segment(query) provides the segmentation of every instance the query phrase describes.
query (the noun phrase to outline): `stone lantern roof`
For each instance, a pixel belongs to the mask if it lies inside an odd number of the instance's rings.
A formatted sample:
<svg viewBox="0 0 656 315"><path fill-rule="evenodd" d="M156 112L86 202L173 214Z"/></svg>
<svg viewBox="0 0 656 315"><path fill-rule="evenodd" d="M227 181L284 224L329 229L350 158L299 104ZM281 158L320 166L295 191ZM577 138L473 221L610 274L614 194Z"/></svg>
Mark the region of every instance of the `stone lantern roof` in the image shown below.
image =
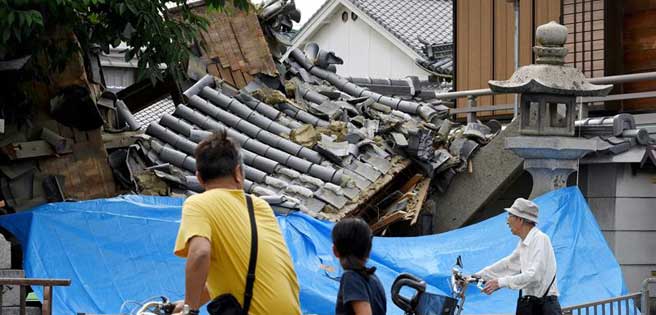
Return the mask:
<svg viewBox="0 0 656 315"><path fill-rule="evenodd" d="M564 66L564 58L568 52L564 45L567 39L568 32L566 27L553 21L540 26L536 30L536 39L538 44L533 49L537 56L535 64L523 66L516 71L508 81L490 80L488 83L492 91L499 93L514 93L553 94L571 96L605 96L612 90L613 85L597 85L589 83L581 72L574 67Z"/></svg>

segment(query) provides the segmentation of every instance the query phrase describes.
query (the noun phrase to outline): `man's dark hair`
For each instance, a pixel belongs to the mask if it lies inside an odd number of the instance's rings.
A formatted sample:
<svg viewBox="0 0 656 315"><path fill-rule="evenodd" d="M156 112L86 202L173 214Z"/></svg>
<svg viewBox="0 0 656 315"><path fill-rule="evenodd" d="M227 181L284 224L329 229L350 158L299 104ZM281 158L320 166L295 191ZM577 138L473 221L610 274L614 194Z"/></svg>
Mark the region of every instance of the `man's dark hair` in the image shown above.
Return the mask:
<svg viewBox="0 0 656 315"><path fill-rule="evenodd" d="M242 158L239 144L231 138L227 137L225 130L220 130L215 132L207 138L199 143L195 150L196 168L201 179L206 181L231 175L236 167L242 163Z"/></svg>
<svg viewBox="0 0 656 315"><path fill-rule="evenodd" d="M368 273L372 273L376 269L371 270L367 270L364 265L358 265L358 261L366 260L369 256L372 245L372 232L368 224L363 220L359 218L345 218L340 221L333 227L332 234L332 239L336 250L339 254L341 259L344 259L350 269L357 269L364 270Z"/></svg>

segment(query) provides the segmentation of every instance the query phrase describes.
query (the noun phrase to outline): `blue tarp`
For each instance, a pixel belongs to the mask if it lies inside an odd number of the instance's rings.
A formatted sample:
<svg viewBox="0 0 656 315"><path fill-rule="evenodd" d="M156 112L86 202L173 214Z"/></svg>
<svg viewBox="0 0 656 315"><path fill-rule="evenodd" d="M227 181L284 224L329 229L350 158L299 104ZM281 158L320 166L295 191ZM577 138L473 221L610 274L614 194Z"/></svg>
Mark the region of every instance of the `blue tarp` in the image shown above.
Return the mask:
<svg viewBox="0 0 656 315"><path fill-rule="evenodd" d="M24 245L24 269L28 277L47 278L71 278L71 287L54 289L54 314L89 313L117 313L124 302L130 300L141 301L153 296L164 295L174 299L182 298L184 282L184 260L173 256L172 250L179 223L182 199L162 197L125 196L116 198L70 203L47 204L30 211L0 217L0 225L15 235ZM558 282L563 306L626 294L621 271L583 197L577 188L567 188L541 196L534 201L540 206L540 228L551 237L558 261ZM403 314L389 299L389 289L394 278L401 272L409 272L427 280L433 293L450 293L448 282L450 270L458 255L462 255L466 273L472 273L510 253L519 241L506 226L506 215L502 214L474 225L438 235L404 238L375 238L370 263L378 268L377 273L387 289L389 314ZM301 287L301 302L304 314L333 314L340 267L332 255L330 233L333 224L316 220L299 212L277 217L292 256ZM503 289L490 296L485 296L474 286L468 290L464 313L472 314L513 313L517 292ZM41 288L35 287L37 294L41 296Z"/></svg>

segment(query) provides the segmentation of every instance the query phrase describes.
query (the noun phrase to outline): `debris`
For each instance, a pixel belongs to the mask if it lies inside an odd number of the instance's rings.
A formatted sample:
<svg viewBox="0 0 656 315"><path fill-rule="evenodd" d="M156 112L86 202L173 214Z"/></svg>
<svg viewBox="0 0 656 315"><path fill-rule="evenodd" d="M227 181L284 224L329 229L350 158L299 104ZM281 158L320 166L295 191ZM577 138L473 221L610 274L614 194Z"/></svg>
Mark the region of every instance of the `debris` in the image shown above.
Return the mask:
<svg viewBox="0 0 656 315"><path fill-rule="evenodd" d="M290 134L290 140L291 140L305 147L311 148L315 145L321 140L321 136L311 124L305 124L300 127L293 130Z"/></svg>
<svg viewBox="0 0 656 315"><path fill-rule="evenodd" d="M418 218L425 201L426 201L430 187L430 185L432 178L428 177L424 177L415 187L416 192L414 197L408 206L408 219L411 219L410 225L416 224Z"/></svg>
<svg viewBox="0 0 656 315"><path fill-rule="evenodd" d="M408 146L409 144L407 140L403 134L396 132L392 132L391 135L395 146L400 148L404 148Z"/></svg>
<svg viewBox="0 0 656 315"><path fill-rule="evenodd" d="M390 225L399 221L403 220L407 215L408 214L404 211L397 211L388 214L381 218L380 220L370 226L373 232L374 233L378 233Z"/></svg>
<svg viewBox="0 0 656 315"><path fill-rule="evenodd" d="M468 123L465 128L463 135L468 138L476 141L483 144L487 143L491 139L492 135L491 129L485 125L478 123Z"/></svg>
<svg viewBox="0 0 656 315"><path fill-rule="evenodd" d="M419 129L417 130L409 132L409 138L407 152L411 154L411 155L420 159L428 161L432 159L434 151L433 148L433 142L432 131L423 129Z"/></svg>
<svg viewBox="0 0 656 315"><path fill-rule="evenodd" d="M254 97L261 101L270 105L276 105L290 102L282 92L265 87L261 87L250 94Z"/></svg>
<svg viewBox="0 0 656 315"><path fill-rule="evenodd" d="M44 140L49 143L57 154L61 154L68 153L72 152L72 148L73 140L63 137L60 135L47 128L43 128L40 137L43 141Z"/></svg>
<svg viewBox="0 0 656 315"><path fill-rule="evenodd" d="M50 100L50 114L59 122L67 126L76 128L85 131L96 129L103 125L103 120L89 89L85 87L77 86L70 86L65 88L56 96Z"/></svg>
<svg viewBox="0 0 656 315"><path fill-rule="evenodd" d="M61 202L66 200L64 192L64 176L58 175L49 175L44 178L43 182L43 186L47 201L50 202Z"/></svg>
<svg viewBox="0 0 656 315"><path fill-rule="evenodd" d="M44 140L37 140L35 141L30 141L13 143L1 148L0 147L0 152L8 156L11 160L15 160L31 158L50 156L58 154L72 153L72 147L60 146L60 153L56 152L50 144Z"/></svg>
<svg viewBox="0 0 656 315"><path fill-rule="evenodd" d="M322 139L317 144L316 149L321 153L322 153L336 163L341 163L342 159L350 154L349 146L349 142L335 142L330 138L322 135Z"/></svg>
<svg viewBox="0 0 656 315"><path fill-rule="evenodd" d="M156 175L154 170L139 172L134 178L138 187L138 193L144 195L164 196L169 195L169 186L166 182Z"/></svg>

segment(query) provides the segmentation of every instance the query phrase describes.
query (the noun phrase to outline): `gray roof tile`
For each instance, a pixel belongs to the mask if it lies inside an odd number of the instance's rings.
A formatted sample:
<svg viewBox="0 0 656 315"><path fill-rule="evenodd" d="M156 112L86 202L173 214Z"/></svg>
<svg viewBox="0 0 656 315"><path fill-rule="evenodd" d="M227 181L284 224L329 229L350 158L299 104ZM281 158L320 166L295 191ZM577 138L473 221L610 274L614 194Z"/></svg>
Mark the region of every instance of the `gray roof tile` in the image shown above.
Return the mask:
<svg viewBox="0 0 656 315"><path fill-rule="evenodd" d="M171 97L169 96L149 106L134 114L135 119L142 125L141 129L145 130L148 126L151 123L159 121L161 117L165 114L172 114L175 110L175 105Z"/></svg>
<svg viewBox="0 0 656 315"><path fill-rule="evenodd" d="M427 42L436 44L443 43L451 43L453 31L453 6L451 0L349 0L385 28L418 53L423 55L422 46L417 37L423 38Z"/></svg>

